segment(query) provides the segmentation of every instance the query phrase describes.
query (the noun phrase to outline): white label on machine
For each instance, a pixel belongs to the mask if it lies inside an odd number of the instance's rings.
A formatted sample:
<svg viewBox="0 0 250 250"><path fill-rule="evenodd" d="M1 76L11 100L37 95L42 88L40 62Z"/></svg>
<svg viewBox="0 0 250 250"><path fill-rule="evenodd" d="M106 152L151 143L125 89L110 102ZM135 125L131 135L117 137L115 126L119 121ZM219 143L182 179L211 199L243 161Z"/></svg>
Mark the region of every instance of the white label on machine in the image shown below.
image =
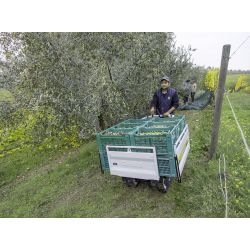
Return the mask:
<svg viewBox="0 0 250 250"><path fill-rule="evenodd" d="M180 175L181 175L190 149L189 136L189 134L188 125L186 125L183 131L176 142L174 146L175 153L177 157L179 164Z"/></svg>
<svg viewBox="0 0 250 250"><path fill-rule="evenodd" d="M155 147L128 146L106 146L110 170L110 174L123 177L127 177L134 178L150 180L159 180L159 175Z"/></svg>

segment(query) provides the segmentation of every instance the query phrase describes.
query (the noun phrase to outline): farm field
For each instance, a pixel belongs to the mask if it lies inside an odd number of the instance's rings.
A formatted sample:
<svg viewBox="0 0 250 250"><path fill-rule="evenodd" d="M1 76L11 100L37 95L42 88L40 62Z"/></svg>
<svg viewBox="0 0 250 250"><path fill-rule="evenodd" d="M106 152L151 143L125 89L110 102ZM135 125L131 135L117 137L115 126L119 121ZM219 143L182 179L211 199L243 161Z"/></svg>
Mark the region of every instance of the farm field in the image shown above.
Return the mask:
<svg viewBox="0 0 250 250"><path fill-rule="evenodd" d="M20 152L0 158L0 217L115 217L171 217L178 218L225 217L225 204L220 187L218 171L218 160L221 155L225 154L229 206L228 217L250 217L249 207L250 179L249 173L250 161L228 103L225 97L224 99L218 147L215 159L209 162L206 157L209 145L213 110L211 106L201 111L183 111L178 114L185 114L190 128L191 150L182 177L182 183L174 181L166 195L155 190L151 190L145 183L141 183L137 188L129 188L124 185L119 177L102 174L99 167L98 151L95 140L89 142L76 149L61 151L46 151ZM228 95L230 99L248 142L250 144L249 111L249 94L240 92Z"/></svg>
<svg viewBox="0 0 250 250"><path fill-rule="evenodd" d="M228 90L232 89L235 85L240 76L244 76L246 82L250 85L250 74L229 74L228 76L227 74L227 79L225 88Z"/></svg>

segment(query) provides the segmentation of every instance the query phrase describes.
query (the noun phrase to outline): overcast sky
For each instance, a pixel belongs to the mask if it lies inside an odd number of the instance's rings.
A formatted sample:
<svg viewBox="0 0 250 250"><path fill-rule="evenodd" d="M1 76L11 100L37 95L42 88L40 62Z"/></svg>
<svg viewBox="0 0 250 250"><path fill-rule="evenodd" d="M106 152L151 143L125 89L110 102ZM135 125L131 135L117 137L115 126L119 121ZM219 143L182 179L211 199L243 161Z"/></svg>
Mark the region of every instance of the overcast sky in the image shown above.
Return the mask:
<svg viewBox="0 0 250 250"><path fill-rule="evenodd" d="M196 51L192 52L193 56L193 62L198 65L202 66L206 66L220 67L222 48L224 44L231 44L231 55L248 36L249 38L241 47L232 57L229 62L228 69L233 69L250 70L250 36L250 32L175 32L177 43L177 45L184 45L186 48L189 44L193 49L197 49Z"/></svg>

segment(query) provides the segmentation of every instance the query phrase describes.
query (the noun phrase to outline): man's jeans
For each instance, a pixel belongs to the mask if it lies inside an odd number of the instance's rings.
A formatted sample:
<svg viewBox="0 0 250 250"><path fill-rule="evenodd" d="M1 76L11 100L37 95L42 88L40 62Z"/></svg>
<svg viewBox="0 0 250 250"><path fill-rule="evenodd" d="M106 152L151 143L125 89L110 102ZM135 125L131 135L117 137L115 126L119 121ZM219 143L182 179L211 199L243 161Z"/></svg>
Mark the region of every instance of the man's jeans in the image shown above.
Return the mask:
<svg viewBox="0 0 250 250"><path fill-rule="evenodd" d="M194 100L195 92L191 92L191 99L193 103Z"/></svg>

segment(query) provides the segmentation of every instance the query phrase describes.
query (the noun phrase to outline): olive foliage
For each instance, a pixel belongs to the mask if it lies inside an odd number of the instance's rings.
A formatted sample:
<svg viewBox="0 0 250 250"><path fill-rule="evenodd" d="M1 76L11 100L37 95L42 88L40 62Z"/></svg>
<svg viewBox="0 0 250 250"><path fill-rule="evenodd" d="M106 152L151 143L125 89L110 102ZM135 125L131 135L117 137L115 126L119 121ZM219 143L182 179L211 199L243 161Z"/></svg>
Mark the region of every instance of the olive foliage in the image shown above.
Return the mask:
<svg viewBox="0 0 250 250"><path fill-rule="evenodd" d="M172 86L178 90L185 78L189 76L194 68L192 64L190 51L183 48L176 48L174 33L0 33L0 40L0 86L11 91L15 97L15 104L11 106L16 110L22 108L37 110L42 107L46 116L54 115L56 126L61 130L72 124L77 126L79 133L79 138L88 138L96 132L114 124L119 121L131 117L137 117L148 112L149 104L154 92L159 86L159 80L162 75L168 75L172 80ZM46 128L46 119L43 124ZM196 68L195 74L199 73Z"/></svg>

